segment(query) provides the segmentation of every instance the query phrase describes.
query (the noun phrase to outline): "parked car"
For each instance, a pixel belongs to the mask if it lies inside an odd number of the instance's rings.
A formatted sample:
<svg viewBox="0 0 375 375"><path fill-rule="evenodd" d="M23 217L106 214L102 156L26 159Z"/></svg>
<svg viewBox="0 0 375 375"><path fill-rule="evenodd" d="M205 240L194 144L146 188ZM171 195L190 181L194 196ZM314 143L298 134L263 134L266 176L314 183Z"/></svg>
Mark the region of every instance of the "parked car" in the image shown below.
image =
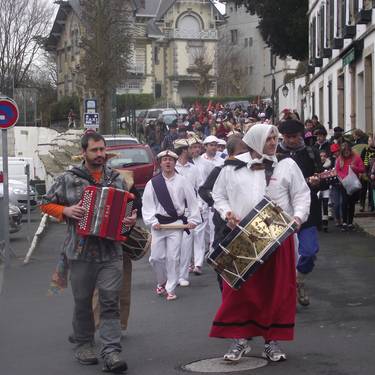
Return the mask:
<svg viewBox="0 0 375 375"><path fill-rule="evenodd" d="M27 203L28 199L27 194L27 184L21 181L10 179L9 182L9 191L10 201L14 204L20 209L22 213L27 213ZM36 208L38 203L36 197L36 193L33 187L30 186L30 209L32 210Z"/></svg>
<svg viewBox="0 0 375 375"><path fill-rule="evenodd" d="M162 114L165 109L161 108L157 108L153 109L150 109L148 110L145 118L143 123L145 128L146 127L147 127L150 122L153 121L157 121L160 117L161 119Z"/></svg>
<svg viewBox="0 0 375 375"><path fill-rule="evenodd" d="M241 106L242 109L246 111L250 104L248 101L232 101L234 102L229 102L225 103L225 106L229 106L231 110L233 110L237 107Z"/></svg>
<svg viewBox="0 0 375 375"><path fill-rule="evenodd" d="M113 168L133 171L134 175L134 184L138 191L143 192L146 184L155 174L159 173L157 162L150 147L144 144L129 144L125 145L108 147L106 151L118 155L108 160L107 165Z"/></svg>
<svg viewBox="0 0 375 375"><path fill-rule="evenodd" d="M135 137L128 135L102 135L105 139L107 147L128 144L140 144L139 140Z"/></svg>
<svg viewBox="0 0 375 375"><path fill-rule="evenodd" d="M20 209L16 206L12 204L9 204L9 232L12 233L18 232L21 228L22 224L22 214Z"/></svg>
<svg viewBox="0 0 375 375"><path fill-rule="evenodd" d="M178 108L174 109L167 109L162 112L162 117L163 121L167 126L167 127L175 120L179 118L182 119L184 115L185 116L188 115L188 111L186 109L182 108Z"/></svg>

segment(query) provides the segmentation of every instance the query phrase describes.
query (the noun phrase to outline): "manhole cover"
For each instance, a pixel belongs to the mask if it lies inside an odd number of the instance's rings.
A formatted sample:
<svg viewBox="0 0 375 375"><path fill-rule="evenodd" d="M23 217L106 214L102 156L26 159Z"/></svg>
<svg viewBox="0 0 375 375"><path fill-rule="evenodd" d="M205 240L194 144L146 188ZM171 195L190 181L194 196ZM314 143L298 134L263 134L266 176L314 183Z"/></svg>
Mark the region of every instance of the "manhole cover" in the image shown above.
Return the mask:
<svg viewBox="0 0 375 375"><path fill-rule="evenodd" d="M222 373L237 372L255 369L266 366L268 362L263 359L255 357L244 357L238 362L228 362L224 361L222 357L218 358L206 359L194 362L183 366L183 369L191 372L206 373Z"/></svg>

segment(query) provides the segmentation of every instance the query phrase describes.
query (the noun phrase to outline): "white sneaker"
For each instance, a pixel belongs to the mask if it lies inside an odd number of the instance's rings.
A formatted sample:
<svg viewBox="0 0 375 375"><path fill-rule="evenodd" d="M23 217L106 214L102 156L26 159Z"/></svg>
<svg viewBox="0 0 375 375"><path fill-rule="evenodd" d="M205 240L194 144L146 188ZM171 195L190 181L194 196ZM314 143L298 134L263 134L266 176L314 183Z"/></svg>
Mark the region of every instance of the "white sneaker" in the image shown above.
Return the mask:
<svg viewBox="0 0 375 375"><path fill-rule="evenodd" d="M240 360L244 354L250 353L251 349L252 348L248 345L248 341L245 339L234 339L228 351L223 357L224 360L227 361L235 362Z"/></svg>
<svg viewBox="0 0 375 375"><path fill-rule="evenodd" d="M186 287L190 285L190 282L189 281L184 279L180 279L179 284L181 287Z"/></svg>
<svg viewBox="0 0 375 375"><path fill-rule="evenodd" d="M279 346L277 341L271 341L267 344L265 344L264 351L262 354L263 357L268 359L273 362L283 361L287 358L286 354Z"/></svg>

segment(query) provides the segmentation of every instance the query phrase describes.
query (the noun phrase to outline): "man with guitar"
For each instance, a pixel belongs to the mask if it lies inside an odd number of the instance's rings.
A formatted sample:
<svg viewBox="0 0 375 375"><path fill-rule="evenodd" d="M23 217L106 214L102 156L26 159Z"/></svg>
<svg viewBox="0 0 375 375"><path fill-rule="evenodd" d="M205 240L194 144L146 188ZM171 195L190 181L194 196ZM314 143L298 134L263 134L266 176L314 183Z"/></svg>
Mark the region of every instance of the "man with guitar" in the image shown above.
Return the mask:
<svg viewBox="0 0 375 375"><path fill-rule="evenodd" d="M305 145L304 138L304 126L299 120L287 120L280 123L279 130L283 137L282 142L278 145L277 153L282 156L292 158L297 164L301 170L310 188L311 196L310 213L308 219L302 226L298 234L298 251L299 257L297 267L297 286L298 300L301 305L305 306L309 305L310 300L305 287L305 280L308 274L312 272L315 264L316 256L319 250L318 235L317 228L321 222L321 209L317 193L320 189L321 182L317 174L323 170L318 150L313 147Z"/></svg>

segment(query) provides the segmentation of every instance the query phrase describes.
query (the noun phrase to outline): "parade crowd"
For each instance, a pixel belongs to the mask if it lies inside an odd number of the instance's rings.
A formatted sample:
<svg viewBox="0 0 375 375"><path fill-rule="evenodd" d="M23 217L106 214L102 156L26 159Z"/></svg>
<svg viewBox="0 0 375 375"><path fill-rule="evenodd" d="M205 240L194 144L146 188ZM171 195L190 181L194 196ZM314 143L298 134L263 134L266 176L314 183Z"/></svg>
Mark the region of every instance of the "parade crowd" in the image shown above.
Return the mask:
<svg viewBox="0 0 375 375"><path fill-rule="evenodd" d="M344 232L356 229L353 220L357 201L361 210L374 211L373 186L375 182L375 146L373 137L358 130L346 133L339 127L334 128L331 138L316 116L302 124L296 111L285 109L277 126L271 124L272 110L269 106L260 109L255 106L231 108L212 104L205 108L196 103L184 118L179 118L167 127L160 121L152 122L145 128L145 136L159 163L161 172L147 183L142 197L135 206L141 211L144 223L151 233L150 264L155 274L155 293L170 303L178 298L178 287L189 287L192 273L198 276L207 271L204 267L205 257L219 247L222 242L266 196L292 218L294 231L239 289L233 288L217 276L222 299L211 326L210 337L232 339L223 359L230 362L237 361L250 350L249 340L257 336L264 339L264 357L273 362L285 360L287 356L278 341L293 340L297 302L305 307L311 304L306 284L314 268L319 250L318 231L330 232L331 221ZM79 201L84 188L90 185L128 190L132 188L118 172L106 166L105 140L100 134L89 132L82 137L83 164L59 177L43 199L42 211L68 222L68 234L63 246L64 269L69 269L74 300L73 331L68 340L76 345L75 357L82 364L98 364L94 343L95 330L99 329L105 372L123 372L128 368L121 356L121 330L126 329L130 299L131 265L119 242L104 238L77 235L76 222L86 215ZM136 225L137 209L123 220L128 228Z"/></svg>

